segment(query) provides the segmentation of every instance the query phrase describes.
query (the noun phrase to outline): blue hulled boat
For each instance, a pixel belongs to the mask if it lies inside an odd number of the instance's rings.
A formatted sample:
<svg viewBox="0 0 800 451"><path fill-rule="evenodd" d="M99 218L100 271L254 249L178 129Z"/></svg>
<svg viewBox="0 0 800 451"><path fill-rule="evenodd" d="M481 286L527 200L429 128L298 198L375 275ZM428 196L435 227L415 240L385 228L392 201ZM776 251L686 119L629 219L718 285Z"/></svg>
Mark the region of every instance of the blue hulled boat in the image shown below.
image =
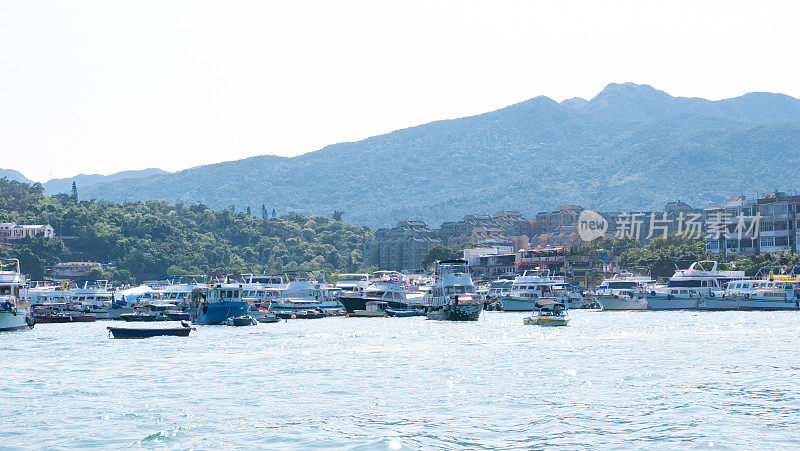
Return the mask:
<svg viewBox="0 0 800 451"><path fill-rule="evenodd" d="M242 299L242 284L217 283L210 285L206 293L201 293L201 297L196 303L196 307L192 308L193 323L204 325L213 325L222 324L229 318L243 316L247 315L249 307L246 301Z"/></svg>

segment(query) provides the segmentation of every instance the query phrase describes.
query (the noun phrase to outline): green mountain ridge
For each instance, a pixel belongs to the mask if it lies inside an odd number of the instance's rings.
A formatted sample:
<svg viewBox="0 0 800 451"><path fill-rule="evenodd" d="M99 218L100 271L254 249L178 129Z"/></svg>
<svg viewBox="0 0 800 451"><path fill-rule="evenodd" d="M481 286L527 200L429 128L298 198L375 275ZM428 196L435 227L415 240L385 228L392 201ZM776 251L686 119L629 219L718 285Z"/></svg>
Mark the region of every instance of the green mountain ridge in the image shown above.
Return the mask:
<svg viewBox="0 0 800 451"><path fill-rule="evenodd" d="M334 144L317 151L289 158L267 155L197 167L174 173L95 184L81 189L81 197L116 201L158 199L204 204L216 209L230 206L276 209L280 214L292 211L313 215L343 210L347 221L376 227L391 225L401 219L421 219L435 225L470 213L514 209L530 215L566 203L604 210L661 209L666 202L680 198L698 207L739 194L754 194L777 188L788 191L798 190L800 184L793 176L800 167L800 101L782 94L754 93L718 101L695 98L673 97L648 85L611 84L591 100L571 99L560 103L542 96L484 114L429 123L354 142Z"/></svg>

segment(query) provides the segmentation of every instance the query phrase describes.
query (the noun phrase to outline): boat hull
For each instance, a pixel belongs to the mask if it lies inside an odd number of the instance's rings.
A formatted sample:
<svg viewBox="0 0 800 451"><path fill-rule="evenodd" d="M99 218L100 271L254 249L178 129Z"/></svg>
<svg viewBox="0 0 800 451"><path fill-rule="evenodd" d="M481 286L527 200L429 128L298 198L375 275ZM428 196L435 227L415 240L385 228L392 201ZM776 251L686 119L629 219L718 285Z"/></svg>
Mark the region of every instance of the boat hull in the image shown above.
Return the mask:
<svg viewBox="0 0 800 451"><path fill-rule="evenodd" d="M791 310L798 310L798 299L767 299L755 298L749 297L751 298L739 298L739 310L754 311L768 311Z"/></svg>
<svg viewBox="0 0 800 451"><path fill-rule="evenodd" d="M739 300L734 297L717 297L703 296L700 306L701 309L718 311L719 310L739 310Z"/></svg>
<svg viewBox="0 0 800 451"><path fill-rule="evenodd" d="M193 322L197 324L206 325L216 325L223 324L228 318L235 317L246 316L249 310L249 306L246 302L227 301L221 302L209 303L200 308Z"/></svg>
<svg viewBox="0 0 800 451"><path fill-rule="evenodd" d="M596 300L603 310L613 311L628 310L647 310L650 306L646 300L637 298L630 298L606 296L597 296Z"/></svg>
<svg viewBox="0 0 800 451"><path fill-rule="evenodd" d="M537 310L536 302L540 300L539 298L519 298L507 296L499 298L499 299L504 311L533 311Z"/></svg>
<svg viewBox="0 0 800 451"><path fill-rule="evenodd" d="M673 297L669 298L665 296L647 296L647 302L651 310L697 310L700 308L701 298L697 297L691 298L677 298Z"/></svg>
<svg viewBox="0 0 800 451"><path fill-rule="evenodd" d="M467 304L447 304L442 306L430 307L427 313L427 319L432 320L457 321L476 321L478 320L483 309L483 303L469 303Z"/></svg>
<svg viewBox="0 0 800 451"><path fill-rule="evenodd" d="M529 317L524 319L523 323L526 325L553 326L567 326L571 318L567 317L537 317Z"/></svg>
<svg viewBox="0 0 800 451"><path fill-rule="evenodd" d="M169 336L188 337L192 328L188 327L151 329L135 328L107 327L113 338L147 338L161 336Z"/></svg>
<svg viewBox="0 0 800 451"><path fill-rule="evenodd" d="M29 329L33 327L36 322L26 309L18 309L14 312L8 311L4 311L0 312L0 331L13 331Z"/></svg>
<svg viewBox="0 0 800 451"><path fill-rule="evenodd" d="M357 310L366 310L366 303L370 301L375 301L386 302L389 308L398 309L408 309L408 304L404 302L398 301L378 299L354 297L346 297L342 296L337 298L343 306L347 313L353 313Z"/></svg>

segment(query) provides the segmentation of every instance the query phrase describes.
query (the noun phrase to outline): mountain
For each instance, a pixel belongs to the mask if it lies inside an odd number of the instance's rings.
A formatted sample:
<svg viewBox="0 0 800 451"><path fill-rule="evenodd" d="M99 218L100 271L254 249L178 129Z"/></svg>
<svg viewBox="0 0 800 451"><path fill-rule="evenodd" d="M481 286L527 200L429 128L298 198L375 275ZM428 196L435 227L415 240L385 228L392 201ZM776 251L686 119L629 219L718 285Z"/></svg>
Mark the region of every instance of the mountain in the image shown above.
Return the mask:
<svg viewBox="0 0 800 451"><path fill-rule="evenodd" d="M170 174L166 171L155 168L147 168L149 169L123 171L106 176L99 174L79 174L73 177L57 179L51 179L43 184L46 196L61 193L70 193L73 181L80 188L90 185L107 182L113 182L125 179L139 179L157 175L161 175Z"/></svg>
<svg viewBox="0 0 800 451"><path fill-rule="evenodd" d="M0 169L0 178L6 178L9 180L14 180L20 182L31 184L35 183L24 176L24 175L19 172L15 170L9 169Z"/></svg>
<svg viewBox="0 0 800 451"><path fill-rule="evenodd" d="M343 211L348 222L384 227L404 219L422 219L434 225L472 213L512 209L531 215L567 203L602 210L662 209L666 202L680 198L698 207L739 194L751 195L777 188L786 191L800 191L800 111L800 100L780 94L754 93L720 101L672 96L647 85L611 84L591 100L576 98L559 103L547 97L538 97L485 114L425 124L358 141L330 145L321 150L290 158L268 155L192 168L175 173L93 184L81 190L81 197L113 200L160 199L190 203L201 202L216 209L233 205L259 212L262 204L280 213L331 214L334 209Z"/></svg>

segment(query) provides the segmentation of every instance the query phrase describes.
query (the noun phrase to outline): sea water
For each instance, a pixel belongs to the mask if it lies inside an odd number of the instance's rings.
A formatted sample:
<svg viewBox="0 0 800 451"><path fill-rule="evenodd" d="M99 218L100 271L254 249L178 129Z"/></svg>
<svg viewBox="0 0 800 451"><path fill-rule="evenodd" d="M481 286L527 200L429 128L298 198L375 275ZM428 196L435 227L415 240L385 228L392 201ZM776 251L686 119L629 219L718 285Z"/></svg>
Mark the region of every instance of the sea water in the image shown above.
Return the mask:
<svg viewBox="0 0 800 451"><path fill-rule="evenodd" d="M421 318L333 318L287 321L248 327L200 326L187 338L170 337L135 340L108 339L105 322L74 324L39 324L31 331L0 334L0 448L323 448L390 449L415 448L520 448L564 446L569 448L800 447L800 312L619 312L573 311L569 327L523 326L523 313L484 312L477 323L432 322Z"/></svg>

